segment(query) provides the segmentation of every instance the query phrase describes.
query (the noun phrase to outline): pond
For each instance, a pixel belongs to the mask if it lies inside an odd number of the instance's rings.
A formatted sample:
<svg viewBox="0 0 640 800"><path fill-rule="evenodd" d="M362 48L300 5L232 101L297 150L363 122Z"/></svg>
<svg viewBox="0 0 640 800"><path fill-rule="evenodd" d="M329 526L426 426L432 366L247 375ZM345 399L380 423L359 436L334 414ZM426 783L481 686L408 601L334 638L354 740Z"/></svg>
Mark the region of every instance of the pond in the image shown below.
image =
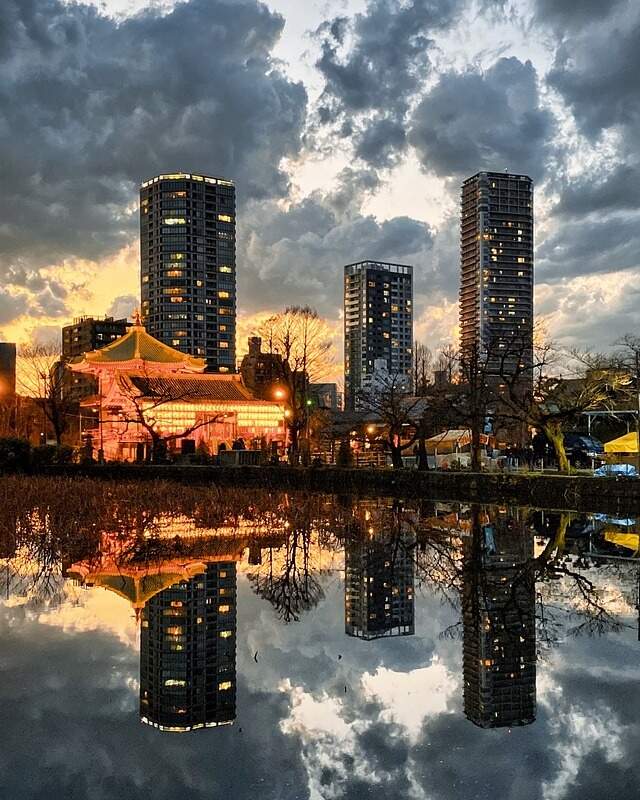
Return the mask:
<svg viewBox="0 0 640 800"><path fill-rule="evenodd" d="M313 495L191 488L168 483L128 484L81 480L5 478L0 480L0 679L0 797L9 799L270 798L281 800L345 798L504 799L637 798L640 731L638 592L640 525L636 519L504 506Z"/></svg>

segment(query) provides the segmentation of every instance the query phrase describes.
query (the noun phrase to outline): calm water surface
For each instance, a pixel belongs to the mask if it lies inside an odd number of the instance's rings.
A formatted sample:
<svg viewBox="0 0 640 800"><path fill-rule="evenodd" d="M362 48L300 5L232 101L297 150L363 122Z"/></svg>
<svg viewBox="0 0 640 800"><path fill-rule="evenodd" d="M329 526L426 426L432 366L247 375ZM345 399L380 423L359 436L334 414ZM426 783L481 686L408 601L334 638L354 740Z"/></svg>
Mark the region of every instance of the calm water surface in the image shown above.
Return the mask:
<svg viewBox="0 0 640 800"><path fill-rule="evenodd" d="M0 610L0 798L119 798L417 798L426 800L484 798L638 798L640 726L640 643L638 639L638 526L637 520L459 504L257 494L197 492L176 500L165 487L150 493L137 487L97 488L87 485L4 486L0 527L2 600Z"/></svg>

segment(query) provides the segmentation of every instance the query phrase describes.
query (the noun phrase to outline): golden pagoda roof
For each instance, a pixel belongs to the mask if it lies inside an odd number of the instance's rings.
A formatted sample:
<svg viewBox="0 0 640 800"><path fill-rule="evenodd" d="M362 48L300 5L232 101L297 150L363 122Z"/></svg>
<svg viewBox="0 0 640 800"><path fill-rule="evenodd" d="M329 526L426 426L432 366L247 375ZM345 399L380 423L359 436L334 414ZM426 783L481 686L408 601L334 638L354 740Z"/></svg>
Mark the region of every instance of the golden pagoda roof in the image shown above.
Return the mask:
<svg viewBox="0 0 640 800"><path fill-rule="evenodd" d="M137 322L129 328L126 334L102 348L88 352L72 361L71 366L79 366L84 363L91 365L112 365L135 361L181 366L188 370L200 372L205 369L205 360L181 352L161 342L145 331L145 327Z"/></svg>
<svg viewBox="0 0 640 800"><path fill-rule="evenodd" d="M122 568L106 564L94 571L83 564L76 564L68 571L68 575L90 586L99 586L115 593L130 602L134 608L141 608L154 596L165 589L181 581L186 581L206 570L206 564L200 561L180 564L173 561L162 565L157 571L152 572L145 568Z"/></svg>

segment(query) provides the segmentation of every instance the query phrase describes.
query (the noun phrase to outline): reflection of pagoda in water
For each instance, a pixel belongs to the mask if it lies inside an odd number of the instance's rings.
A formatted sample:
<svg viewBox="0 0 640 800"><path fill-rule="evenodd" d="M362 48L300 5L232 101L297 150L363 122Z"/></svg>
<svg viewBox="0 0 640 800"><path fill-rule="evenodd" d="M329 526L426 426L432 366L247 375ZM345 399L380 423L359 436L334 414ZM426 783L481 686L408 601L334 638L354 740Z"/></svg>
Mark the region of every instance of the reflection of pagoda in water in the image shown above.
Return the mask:
<svg viewBox="0 0 640 800"><path fill-rule="evenodd" d="M100 586L128 600L141 624L140 643L140 711L142 721L162 730L180 732L232 723L236 715L236 565L251 540L245 537L225 536L198 536L188 527L184 527L187 536L178 541L166 535L167 552L149 561L138 553L139 537L102 535L99 554L70 566L66 574L89 586ZM186 551L181 553L171 552L176 545ZM169 529L177 535L180 526Z"/></svg>
<svg viewBox="0 0 640 800"><path fill-rule="evenodd" d="M529 724L535 720L536 708L535 684L536 680L535 589L533 578L521 568L533 555L533 537L518 522L501 516L494 524L486 524L475 530L471 538L465 542L464 560L463 609L464 641L463 646L464 678L464 707L467 718L480 727L493 728Z"/></svg>
<svg viewBox="0 0 640 800"><path fill-rule="evenodd" d="M204 572L174 584L155 595L146 603L141 616L140 665L140 711L142 721L165 731L185 731L231 723L236 716L236 563L231 561L208 564Z"/></svg>
<svg viewBox="0 0 640 800"><path fill-rule="evenodd" d="M414 553L415 533L405 525L401 525L399 530L376 533L370 528L345 542L345 631L347 635L368 640L391 636L414 635Z"/></svg>

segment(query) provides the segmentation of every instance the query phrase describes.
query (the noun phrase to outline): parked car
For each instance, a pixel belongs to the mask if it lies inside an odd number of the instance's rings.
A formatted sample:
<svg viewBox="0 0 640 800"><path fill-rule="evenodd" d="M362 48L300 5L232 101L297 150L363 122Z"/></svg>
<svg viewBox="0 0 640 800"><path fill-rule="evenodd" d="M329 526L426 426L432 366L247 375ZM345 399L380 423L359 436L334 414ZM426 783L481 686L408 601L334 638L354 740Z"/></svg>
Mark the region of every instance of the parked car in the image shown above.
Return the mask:
<svg viewBox="0 0 640 800"><path fill-rule="evenodd" d="M565 450L572 466L579 467L591 467L594 461L596 465L604 463L604 445L597 439L588 435L577 433L567 433L564 437Z"/></svg>
<svg viewBox="0 0 640 800"><path fill-rule="evenodd" d="M631 464L606 464L596 469L595 469L593 473L595 477L617 477L621 476L634 478L639 476L636 467Z"/></svg>

